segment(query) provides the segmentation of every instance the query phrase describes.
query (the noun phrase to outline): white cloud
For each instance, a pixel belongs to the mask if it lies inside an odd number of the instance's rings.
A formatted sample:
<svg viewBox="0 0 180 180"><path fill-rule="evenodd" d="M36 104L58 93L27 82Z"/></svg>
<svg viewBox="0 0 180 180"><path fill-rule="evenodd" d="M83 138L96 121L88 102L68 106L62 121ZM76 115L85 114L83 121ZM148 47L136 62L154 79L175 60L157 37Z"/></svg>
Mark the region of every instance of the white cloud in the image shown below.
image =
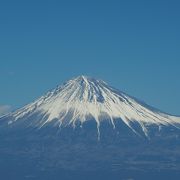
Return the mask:
<svg viewBox="0 0 180 180"><path fill-rule="evenodd" d="M11 108L11 106L7 105L0 105L0 116L1 116L9 112L10 112Z"/></svg>

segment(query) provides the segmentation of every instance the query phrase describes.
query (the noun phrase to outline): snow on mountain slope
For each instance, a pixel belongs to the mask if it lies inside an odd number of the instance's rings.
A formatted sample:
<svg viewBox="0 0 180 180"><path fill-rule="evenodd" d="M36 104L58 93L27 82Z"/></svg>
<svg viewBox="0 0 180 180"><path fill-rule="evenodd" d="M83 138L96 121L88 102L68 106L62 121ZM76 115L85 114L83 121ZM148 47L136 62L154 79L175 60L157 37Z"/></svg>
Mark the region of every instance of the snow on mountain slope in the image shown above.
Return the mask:
<svg viewBox="0 0 180 180"><path fill-rule="evenodd" d="M133 98L109 86L103 81L83 76L81 76L73 79L51 91L34 102L22 108L11 114L13 118L9 123L10 124L14 123L22 119L26 119L26 118L35 114L42 114L42 116L37 123L40 128L47 124L51 122L56 122L56 125L60 127L63 126L72 125L75 127L77 122L83 123L91 119L95 120L97 124L98 134L101 122L106 120L110 120L113 127L115 128L115 121L122 121L130 128L135 132L131 122L137 122L140 126L145 134L147 135L147 127L151 125L163 126L164 125L166 126L171 125L178 128L180 127L180 118L156 111L154 111L144 105Z"/></svg>

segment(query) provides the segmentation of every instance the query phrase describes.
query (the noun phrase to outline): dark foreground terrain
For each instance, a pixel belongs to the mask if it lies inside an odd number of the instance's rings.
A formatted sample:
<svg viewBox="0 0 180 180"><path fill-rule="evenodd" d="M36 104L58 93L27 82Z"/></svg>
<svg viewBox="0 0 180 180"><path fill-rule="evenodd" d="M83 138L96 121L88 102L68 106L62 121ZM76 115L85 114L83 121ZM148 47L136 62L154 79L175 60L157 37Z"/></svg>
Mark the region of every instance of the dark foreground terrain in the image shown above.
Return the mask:
<svg viewBox="0 0 180 180"><path fill-rule="evenodd" d="M117 129L110 128L104 124L101 127L101 137L99 141L97 138L97 130L95 124L89 123L82 128L78 127L74 130L72 127L64 128L58 131L56 128L48 127L41 129L6 127L1 128L0 139L0 179L5 180L69 180L73 179L82 180L97 180L101 179L122 180L145 180L160 179L167 180L171 179L176 180L180 180L180 144L178 131L174 127L161 129L161 133L151 126L151 132L149 138L135 134L127 127L121 124L117 125Z"/></svg>

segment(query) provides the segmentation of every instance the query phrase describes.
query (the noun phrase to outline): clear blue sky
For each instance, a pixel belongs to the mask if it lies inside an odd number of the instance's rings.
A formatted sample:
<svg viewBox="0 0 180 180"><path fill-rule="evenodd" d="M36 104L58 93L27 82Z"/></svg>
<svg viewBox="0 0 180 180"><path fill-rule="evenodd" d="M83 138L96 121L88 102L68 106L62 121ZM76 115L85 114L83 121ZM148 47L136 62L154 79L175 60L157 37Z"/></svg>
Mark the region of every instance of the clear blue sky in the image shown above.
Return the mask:
<svg viewBox="0 0 180 180"><path fill-rule="evenodd" d="M99 78L104 80L113 86L147 102L147 103L172 114L180 114L180 10L180 2L171 0L147 0L137 1L133 0L121 1L106 0L102 1L95 0L87 1L67 1L52 1L41 1L37 0L25 1L16 1L2 0L0 4L0 105L9 105L13 108L18 108L32 101L57 85L71 78L82 74Z"/></svg>

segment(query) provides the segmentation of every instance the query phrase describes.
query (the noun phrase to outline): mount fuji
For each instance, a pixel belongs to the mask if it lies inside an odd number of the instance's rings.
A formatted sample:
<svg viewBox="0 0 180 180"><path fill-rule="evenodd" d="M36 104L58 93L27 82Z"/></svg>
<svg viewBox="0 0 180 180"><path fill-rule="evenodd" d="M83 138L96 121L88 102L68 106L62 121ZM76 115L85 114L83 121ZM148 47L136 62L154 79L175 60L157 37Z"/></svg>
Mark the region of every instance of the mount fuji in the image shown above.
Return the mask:
<svg viewBox="0 0 180 180"><path fill-rule="evenodd" d="M175 179L180 179L180 117L167 114L160 111L131 96L112 87L103 81L84 76L79 76L50 91L35 101L23 107L0 118L0 138L1 142L0 147L0 173L4 179L66 179L81 179L85 176L90 179L145 179L160 178L167 179L172 177ZM12 173L8 174L9 169Z"/></svg>

